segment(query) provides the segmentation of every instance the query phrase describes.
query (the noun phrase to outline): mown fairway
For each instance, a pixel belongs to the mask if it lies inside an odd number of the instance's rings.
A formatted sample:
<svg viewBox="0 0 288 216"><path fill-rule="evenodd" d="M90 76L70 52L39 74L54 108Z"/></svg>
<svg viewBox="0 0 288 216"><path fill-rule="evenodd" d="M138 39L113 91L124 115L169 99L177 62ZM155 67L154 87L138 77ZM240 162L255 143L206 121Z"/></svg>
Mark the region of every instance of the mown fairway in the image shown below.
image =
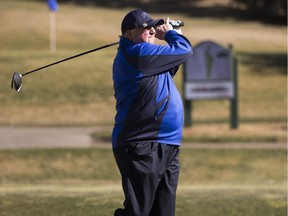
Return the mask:
<svg viewBox="0 0 288 216"><path fill-rule="evenodd" d="M3 216L69 215L74 216L97 215L101 216L112 215L113 209L121 206L123 197L121 189L120 177L110 149L97 148L77 150L67 149L43 150L26 150L0 151L0 184L0 208ZM181 155L181 172L177 203L177 216L205 216L209 215L222 216L259 216L268 215L286 216L287 212L286 175L286 150L201 150L183 148Z"/></svg>
<svg viewBox="0 0 288 216"><path fill-rule="evenodd" d="M57 51L54 55L49 52L49 12L46 4L39 2L27 1L1 1L0 32L0 65L2 77L0 81L0 98L1 102L0 117L0 124L18 126L80 126L113 126L115 107L112 84L111 69L117 47L108 48L55 66L24 77L22 91L17 93L10 89L10 83L13 72L25 72L96 47L116 41L120 32L120 26L123 15L131 9L121 10L84 6L80 7L72 4L61 4L56 16L57 24ZM239 130L229 130L229 108L230 104L227 100L213 101L197 101L193 103L193 120L196 127L184 129L184 141L220 142L224 141L235 142L286 142L287 91L286 84L287 79L286 70L286 26L276 26L254 22L247 22L230 19L222 19L194 18L177 13L171 14L157 14L152 16L166 17L168 16L185 21L185 27L183 31L190 40L193 45L205 40L213 40L225 46L232 44L239 63ZM181 93L182 85L182 75L180 71L175 78L177 84ZM102 27L105 18L105 28Z"/></svg>
<svg viewBox="0 0 288 216"><path fill-rule="evenodd" d="M23 81L23 89L17 94L10 89L10 83L13 72L25 72L96 47L116 41L120 32L120 26L123 15L130 9L122 10L109 9L98 7L80 7L75 5L65 4L61 5L56 17L57 21L57 51L54 55L49 53L49 14L46 4L40 2L20 1L2 1L0 9L1 14L0 19L1 26L0 33L0 66L2 75L0 89L1 110L0 115L0 124L29 125L112 125L115 112L111 73L111 67L117 47L113 47L66 62L25 77ZM193 45L205 40L213 40L224 46L232 44L239 63L239 117L244 129L250 124L261 124L267 132L273 128L266 123L277 123L275 130L280 132L286 119L286 28L281 26L266 25L255 22L246 22L229 19L208 19L193 18L179 14L158 14L152 15L164 17L171 16L185 21L184 33L191 41ZM228 126L229 118L229 102L224 101L199 101L194 103L193 116L196 124L221 123ZM182 74L180 71L175 79L181 93L182 85ZM101 26L105 16L105 29ZM257 131L257 125L253 128Z"/></svg>
<svg viewBox="0 0 288 216"><path fill-rule="evenodd" d="M101 188L101 191L97 186L83 187L67 187L63 186L45 187L33 187L33 190L25 188L25 186L15 187L7 192L1 192L0 197L2 201L1 208L1 214L7 216L49 216L53 215L58 216L109 216L113 215L114 209L120 207L122 203L122 195L119 189ZM281 216L287 216L287 211L286 194L285 190L268 186L264 188L252 187L243 188L233 187L220 187L216 185L211 187L201 187L197 186L189 188L179 188L178 193L176 216L224 216L264 216L270 216L274 215Z"/></svg>
<svg viewBox="0 0 288 216"><path fill-rule="evenodd" d="M17 93L10 90L10 83L13 72L25 72L96 47L116 41L120 32L120 24L123 16L130 8L112 9L90 6L78 6L74 4L61 4L56 16L57 24L57 51L54 55L49 52L49 13L46 3L36 1L6 0L0 2L0 124L15 126L95 126L112 127L115 111L111 74L111 68L117 47L108 48L38 72L24 78L22 91ZM236 130L229 129L229 101L197 101L193 105L194 128L184 128L184 142L226 142L287 143L287 73L286 26L278 26L255 22L241 21L230 18L199 18L178 13L168 14L154 13L153 16L176 18L185 21L184 33L194 45L205 40L213 40L225 46L232 43L239 62L239 113L240 127ZM90 148L92 149L0 150L0 216L7 216L91 216L111 216L115 208L121 206L123 200L120 184L120 177L110 149L102 148ZM177 216L287 216L287 150L229 150L197 149L183 148L181 155L181 174L178 193ZM106 139L111 135L110 130L95 135L95 139L101 138ZM182 89L182 72L174 78L180 90Z"/></svg>

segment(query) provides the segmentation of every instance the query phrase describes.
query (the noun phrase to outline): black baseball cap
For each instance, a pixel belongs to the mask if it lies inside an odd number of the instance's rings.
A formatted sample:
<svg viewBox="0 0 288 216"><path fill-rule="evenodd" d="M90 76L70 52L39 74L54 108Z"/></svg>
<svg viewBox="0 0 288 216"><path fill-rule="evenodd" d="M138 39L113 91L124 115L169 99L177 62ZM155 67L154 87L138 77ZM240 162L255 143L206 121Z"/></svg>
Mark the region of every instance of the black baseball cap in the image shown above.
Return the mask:
<svg viewBox="0 0 288 216"><path fill-rule="evenodd" d="M135 9L137 10L130 11L124 18L122 22L121 27L122 34L123 34L128 30L138 27L149 27L157 25L161 25L164 24L164 20L162 19L152 19L151 16L147 13L139 9Z"/></svg>

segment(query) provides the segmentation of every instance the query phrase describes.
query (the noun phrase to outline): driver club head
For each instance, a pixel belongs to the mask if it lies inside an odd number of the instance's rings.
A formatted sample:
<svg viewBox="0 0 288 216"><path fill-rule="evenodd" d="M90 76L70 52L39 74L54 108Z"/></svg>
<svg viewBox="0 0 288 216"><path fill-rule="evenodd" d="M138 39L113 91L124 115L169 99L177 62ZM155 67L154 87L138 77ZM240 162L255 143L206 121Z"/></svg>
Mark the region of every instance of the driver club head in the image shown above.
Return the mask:
<svg viewBox="0 0 288 216"><path fill-rule="evenodd" d="M14 72L11 83L11 88L15 90L17 92L19 92L22 86L22 74L15 72Z"/></svg>

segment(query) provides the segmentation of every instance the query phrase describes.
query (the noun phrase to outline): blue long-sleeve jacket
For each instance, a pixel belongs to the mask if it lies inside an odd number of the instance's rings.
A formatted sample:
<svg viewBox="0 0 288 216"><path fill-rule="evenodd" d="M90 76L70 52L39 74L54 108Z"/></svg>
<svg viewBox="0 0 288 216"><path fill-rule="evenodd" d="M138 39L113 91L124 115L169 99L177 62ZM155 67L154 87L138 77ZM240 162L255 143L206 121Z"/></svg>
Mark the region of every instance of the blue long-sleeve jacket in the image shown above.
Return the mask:
<svg viewBox="0 0 288 216"><path fill-rule="evenodd" d="M172 79L179 67L179 65L189 58L192 54L192 48L188 40L184 37L176 32L172 30L166 33L164 38L168 45L159 45L147 43L141 43L135 44L127 38L121 38L119 45L118 52L114 60L113 68L114 94L116 101L116 110L115 123L112 134L112 142L113 148L126 145L130 143L152 141L168 144L181 145L183 121L184 121L182 99Z"/></svg>

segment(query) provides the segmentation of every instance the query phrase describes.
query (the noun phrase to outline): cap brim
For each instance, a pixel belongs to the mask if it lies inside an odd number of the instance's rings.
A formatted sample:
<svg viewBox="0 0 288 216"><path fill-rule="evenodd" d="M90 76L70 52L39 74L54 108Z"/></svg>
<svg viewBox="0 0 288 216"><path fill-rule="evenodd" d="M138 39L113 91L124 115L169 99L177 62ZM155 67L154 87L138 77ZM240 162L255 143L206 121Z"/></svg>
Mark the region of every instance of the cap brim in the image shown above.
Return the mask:
<svg viewBox="0 0 288 216"><path fill-rule="evenodd" d="M154 19L156 20L151 20L147 23L149 27L150 26L163 25L164 24L164 20L162 19Z"/></svg>

